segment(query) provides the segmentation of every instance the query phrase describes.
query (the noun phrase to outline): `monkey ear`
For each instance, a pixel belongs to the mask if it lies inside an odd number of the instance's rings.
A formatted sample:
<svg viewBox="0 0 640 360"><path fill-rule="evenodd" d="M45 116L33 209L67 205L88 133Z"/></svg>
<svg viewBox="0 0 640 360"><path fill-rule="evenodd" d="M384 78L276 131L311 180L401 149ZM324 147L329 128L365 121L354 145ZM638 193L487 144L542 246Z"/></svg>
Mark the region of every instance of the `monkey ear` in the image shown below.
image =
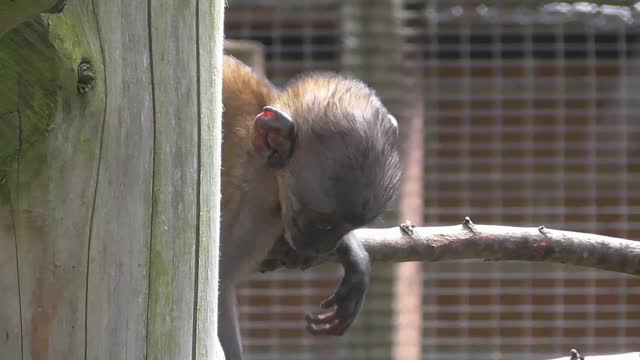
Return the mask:
<svg viewBox="0 0 640 360"><path fill-rule="evenodd" d="M285 166L292 155L295 141L294 124L290 117L282 111L270 106L266 106L261 113L257 115L254 124L251 139L252 146L255 154L265 162L269 167L276 168L281 168Z"/></svg>

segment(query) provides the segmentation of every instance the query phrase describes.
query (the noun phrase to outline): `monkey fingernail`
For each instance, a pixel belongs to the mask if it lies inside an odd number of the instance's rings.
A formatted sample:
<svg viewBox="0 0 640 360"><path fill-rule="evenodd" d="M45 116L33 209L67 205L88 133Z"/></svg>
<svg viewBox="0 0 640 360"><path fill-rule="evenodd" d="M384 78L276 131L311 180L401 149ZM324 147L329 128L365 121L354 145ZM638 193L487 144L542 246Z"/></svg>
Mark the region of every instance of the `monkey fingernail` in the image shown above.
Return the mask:
<svg viewBox="0 0 640 360"><path fill-rule="evenodd" d="M320 322L329 320L330 319L335 316L335 312L324 312L320 313L315 313L307 314L305 317L307 321L316 322L320 321Z"/></svg>
<svg viewBox="0 0 640 360"><path fill-rule="evenodd" d="M316 335L329 335L338 336L343 334L346 329L346 322L340 319L336 319L333 322L325 324L313 324L307 323L307 329L311 334Z"/></svg>

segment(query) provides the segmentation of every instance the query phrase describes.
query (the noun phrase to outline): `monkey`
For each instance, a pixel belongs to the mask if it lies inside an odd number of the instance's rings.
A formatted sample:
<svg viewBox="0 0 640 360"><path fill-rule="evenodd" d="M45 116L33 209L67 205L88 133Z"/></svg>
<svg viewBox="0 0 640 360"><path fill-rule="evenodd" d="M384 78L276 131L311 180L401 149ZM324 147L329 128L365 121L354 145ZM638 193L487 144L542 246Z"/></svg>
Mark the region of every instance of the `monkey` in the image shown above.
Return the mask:
<svg viewBox="0 0 640 360"><path fill-rule="evenodd" d="M343 279L335 293L321 304L324 311L306 316L307 328L314 335L341 335L351 324L360 310L369 280L370 267L368 255L359 243L344 236L351 231L372 222L390 206L396 196L400 175L398 124L371 89L361 81L338 74L316 72L300 75L281 90L233 57L225 55L223 62L223 111L222 178L219 304L219 339L227 360L242 359L242 352L236 306L236 285L255 270L264 269L270 250L285 246L289 254L282 260L287 267L306 268L323 256L335 251L344 269Z"/></svg>

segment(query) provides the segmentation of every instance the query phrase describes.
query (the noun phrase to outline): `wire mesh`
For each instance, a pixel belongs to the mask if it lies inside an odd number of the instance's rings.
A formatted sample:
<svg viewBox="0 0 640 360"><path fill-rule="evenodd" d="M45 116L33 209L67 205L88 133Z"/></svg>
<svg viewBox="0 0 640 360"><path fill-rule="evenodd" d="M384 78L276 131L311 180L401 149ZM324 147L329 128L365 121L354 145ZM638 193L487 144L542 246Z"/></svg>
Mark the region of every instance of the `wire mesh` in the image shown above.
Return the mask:
<svg viewBox="0 0 640 360"><path fill-rule="evenodd" d="M587 2L409 0L321 1L230 0L226 18L226 38L256 40L265 45L267 76L279 86L302 71L325 70L352 72L374 86L387 105L402 117L412 86L420 79L419 103L425 113L424 156L424 224L449 225L469 216L477 223L548 227L640 239L640 188L638 184L640 145L633 140L640 131L640 4L627 1ZM566 354L573 346L585 354L640 351L640 279L618 274L557 265L514 262L502 263L462 261L425 265L424 272L422 359L538 359ZM241 325L245 350L249 359L390 359L393 335L393 267L376 264L366 307L351 331L341 338L318 338L305 334L303 316L333 291L341 274L331 265L307 272L283 272L255 276L240 292Z"/></svg>

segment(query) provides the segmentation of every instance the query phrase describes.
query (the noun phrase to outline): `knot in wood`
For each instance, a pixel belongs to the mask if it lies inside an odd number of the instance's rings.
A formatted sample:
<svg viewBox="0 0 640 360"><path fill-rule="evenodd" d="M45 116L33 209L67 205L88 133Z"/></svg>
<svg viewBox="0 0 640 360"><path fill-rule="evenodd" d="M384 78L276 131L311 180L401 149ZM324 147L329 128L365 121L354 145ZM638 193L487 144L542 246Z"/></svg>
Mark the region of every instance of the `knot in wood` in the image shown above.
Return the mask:
<svg viewBox="0 0 640 360"><path fill-rule="evenodd" d="M539 232L547 238L550 239L550 233L548 229L544 226L539 226L538 229Z"/></svg>
<svg viewBox="0 0 640 360"><path fill-rule="evenodd" d="M471 220L470 217L465 217L465 219L463 223L463 226L470 231L475 235L479 234L478 233L478 231L474 224Z"/></svg>
<svg viewBox="0 0 640 360"><path fill-rule="evenodd" d="M584 357L578 353L579 352L575 349L571 349L570 354L571 355L570 360L584 360Z"/></svg>
<svg viewBox="0 0 640 360"><path fill-rule="evenodd" d="M92 89L95 84L95 73L92 66L89 62L83 61L78 65L77 74L78 72L77 89L79 94L85 94Z"/></svg>
<svg viewBox="0 0 640 360"><path fill-rule="evenodd" d="M415 230L414 232L415 225L410 222L409 220L405 220L405 222L399 225L402 232L406 234L415 239Z"/></svg>

